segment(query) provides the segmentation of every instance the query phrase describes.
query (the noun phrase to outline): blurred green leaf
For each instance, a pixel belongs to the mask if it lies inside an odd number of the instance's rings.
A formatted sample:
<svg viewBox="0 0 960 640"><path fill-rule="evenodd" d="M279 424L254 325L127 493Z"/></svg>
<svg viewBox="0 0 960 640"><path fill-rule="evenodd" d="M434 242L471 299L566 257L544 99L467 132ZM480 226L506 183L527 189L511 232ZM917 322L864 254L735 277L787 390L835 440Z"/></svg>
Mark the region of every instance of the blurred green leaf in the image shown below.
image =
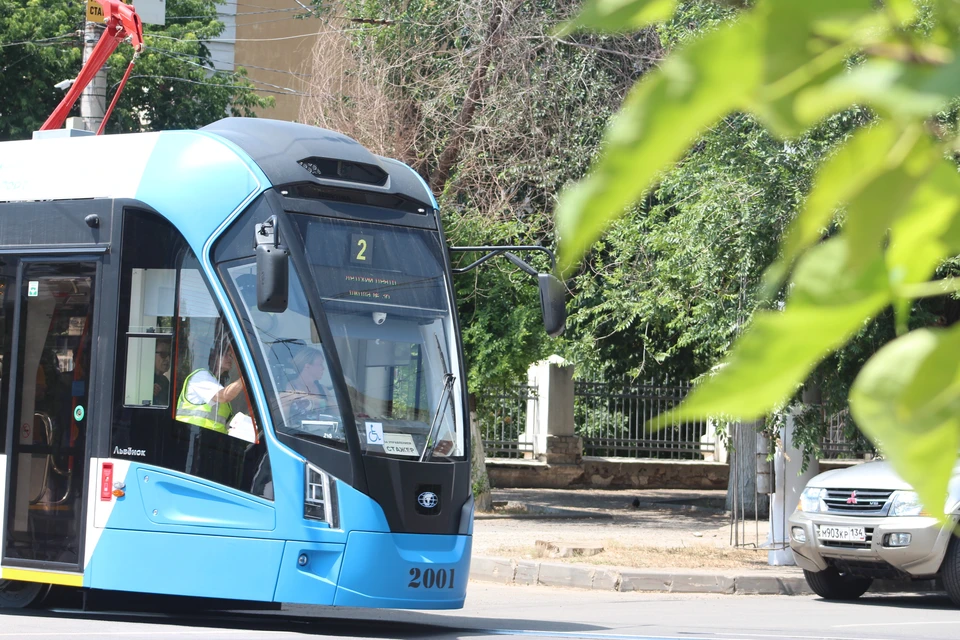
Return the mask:
<svg viewBox="0 0 960 640"><path fill-rule="evenodd" d="M932 514L942 517L947 488L960 444L960 360L956 355L960 349L960 327L948 330L926 329L914 331L886 345L868 361L855 381L850 394L851 411L859 426L890 455L890 460L897 472L916 489Z"/></svg>
<svg viewBox="0 0 960 640"><path fill-rule="evenodd" d="M960 251L960 177L953 163L939 158L926 180L916 189L907 207L907 212L894 221L890 234L890 245L886 252L886 259L891 287L896 297L894 306L897 316L898 330L901 334L907 330L907 317L912 301L909 296L900 293L899 289L905 285L925 282L945 258Z"/></svg>
<svg viewBox="0 0 960 640"><path fill-rule="evenodd" d="M847 369L854 372L890 334L887 314L871 323L892 302L899 331L906 332L911 309L920 322L948 322L956 317L943 300L939 313L912 299L958 288L957 278L934 284L926 281L939 268L955 275L960 251L960 181L954 161L945 161L939 141L957 137L960 84L960 0L759 0L747 4L737 22L676 51L633 92L607 131L605 153L586 180L564 194L557 209L562 268L568 269L596 242L605 226L646 192L650 194L647 216L677 217L679 208L669 200L676 194L663 174L706 129L731 112L744 112L777 135L788 138L848 110L868 114L875 126L857 135L822 168L801 216L792 224L781 260L767 273L767 288L778 288L795 262L785 310L756 313L729 353L724 364L665 419L721 415L744 419L757 418L788 401L815 366L863 329L886 323L886 330L873 332L877 339L848 358ZM938 512L960 442L960 327L908 333L877 353L861 370L851 397L856 422L890 454L898 470ZM732 204L741 225L754 213L741 201ZM702 151L704 136L683 162L693 164ZM701 190L725 188L716 181L705 182ZM760 172L774 174L781 168L772 162ZM824 231L839 234L819 244ZM741 300L729 294L718 306ZM648 190L658 178L664 183L653 193ZM651 260L659 259L656 249L647 248ZM789 195L802 202L805 190ZM704 209L703 221L715 213Z"/></svg>
<svg viewBox="0 0 960 640"><path fill-rule="evenodd" d="M672 16L676 8L677 0L590 0L584 4L580 14L574 19L566 23L558 30L557 35L564 36L581 29L605 30L612 32L636 30L654 23L662 21Z"/></svg>
<svg viewBox="0 0 960 640"><path fill-rule="evenodd" d="M859 263L873 260L881 251L889 229L893 221L908 209L915 189L925 181L931 169L941 158L941 153L918 127L911 127L900 136L895 145L883 158L885 165L884 170L865 186L848 204L843 231L849 242L854 268Z"/></svg>
<svg viewBox="0 0 960 640"><path fill-rule="evenodd" d="M800 262L795 270L792 295L784 312L758 312L747 330L734 346L728 359L715 375L708 378L691 393L684 402L665 419L703 417L722 415L748 420L759 418L788 400L821 359L843 344L889 301L884 263L880 255L870 264L858 269L851 268L853 257L846 239L840 236L811 249Z"/></svg>
<svg viewBox="0 0 960 640"><path fill-rule="evenodd" d="M801 212L790 225L786 234L781 255L777 262L769 268L764 277L767 297L771 297L780 286L789 269L801 252L819 240L834 218L837 208L848 202L868 184L890 167L889 154L904 134L902 128L890 123L882 123L876 126L860 130L832 157L819 168L814 185ZM917 132L913 131L911 135L915 139Z"/></svg>
<svg viewBox="0 0 960 640"><path fill-rule="evenodd" d="M945 108L951 100L960 93L960 50L949 51L938 48L931 48L929 63L918 64L889 59L870 59L849 73L838 75L821 86L805 88L796 98L796 110L801 119L813 121L853 103L868 105L881 114L900 121L917 120L931 115Z"/></svg>
<svg viewBox="0 0 960 640"><path fill-rule="evenodd" d="M819 26L827 24L836 32L839 26L871 25L871 0L806 0L802 2L778 2L771 0L759 4L730 27L722 28L671 54L656 72L636 86L607 130L605 154L586 178L563 194L555 214L561 242L560 269L568 271L599 237L605 227L639 197L668 165L677 161L701 132L730 111L747 110L757 113L780 133L795 133L813 121L798 121L794 114L793 95L812 83L822 83L841 71L859 31L850 31L851 40L831 45L824 51L816 51L811 42Z"/></svg>
<svg viewBox="0 0 960 640"><path fill-rule="evenodd" d="M844 72L845 63L859 42L869 33L883 33L883 28L873 12L871 0L805 0L801 2L760 2L756 9L757 17L763 17L763 39L761 44L764 67L763 81L756 96L751 100L750 110L781 135L795 135L819 119L798 118L793 103L797 91L802 88L821 84Z"/></svg>
<svg viewBox="0 0 960 640"><path fill-rule="evenodd" d="M960 23L960 0L936 0L935 4L938 21L942 21L948 24L956 24Z"/></svg>
<svg viewBox="0 0 960 640"><path fill-rule="evenodd" d="M723 28L671 55L661 66L659 71L635 87L607 130L605 155L588 177L564 194L556 212L558 232L561 243L561 270L569 270L593 243L612 219L619 215L647 189L662 169L679 158L701 131L726 113L736 109L759 84L761 71L757 50L760 35L756 21L744 19L731 27Z"/></svg>
<svg viewBox="0 0 960 640"><path fill-rule="evenodd" d="M914 0L885 0L884 5L891 14L896 22L901 25L907 25L913 22L918 16L918 8Z"/></svg>

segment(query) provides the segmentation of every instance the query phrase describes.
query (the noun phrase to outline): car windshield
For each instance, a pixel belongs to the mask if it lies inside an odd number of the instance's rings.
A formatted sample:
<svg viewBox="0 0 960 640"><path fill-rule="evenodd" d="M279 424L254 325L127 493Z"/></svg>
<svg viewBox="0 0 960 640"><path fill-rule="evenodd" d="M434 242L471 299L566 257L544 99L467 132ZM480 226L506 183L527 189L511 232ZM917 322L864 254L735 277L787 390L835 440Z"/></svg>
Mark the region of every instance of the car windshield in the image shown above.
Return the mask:
<svg viewBox="0 0 960 640"><path fill-rule="evenodd" d="M368 453L422 460L463 456L465 435L456 426L462 424L460 386L454 377L459 367L438 232L297 215L309 261L313 269L345 379L362 449ZM268 370L266 374L274 391L271 411L276 430L339 447L346 446L342 413L333 391L330 362L332 349L325 349L312 319L300 276L291 268L288 307L283 313L262 312L256 306L256 264L246 261L226 268L229 278L245 309L248 328L255 337Z"/></svg>

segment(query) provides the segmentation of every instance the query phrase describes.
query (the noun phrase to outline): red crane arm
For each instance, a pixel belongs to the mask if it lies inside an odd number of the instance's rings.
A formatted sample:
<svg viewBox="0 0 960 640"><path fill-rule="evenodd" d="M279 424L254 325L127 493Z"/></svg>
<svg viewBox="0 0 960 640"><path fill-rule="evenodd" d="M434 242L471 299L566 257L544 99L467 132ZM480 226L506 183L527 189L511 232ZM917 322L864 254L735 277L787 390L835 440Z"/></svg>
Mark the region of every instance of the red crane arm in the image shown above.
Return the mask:
<svg viewBox="0 0 960 640"><path fill-rule="evenodd" d="M134 7L125 4L120 0L96 0L103 7L106 27L99 41L64 98L39 130L58 129L62 127L71 109L82 92L123 40L129 37L137 55L143 48L143 27ZM122 91L122 85L117 89Z"/></svg>

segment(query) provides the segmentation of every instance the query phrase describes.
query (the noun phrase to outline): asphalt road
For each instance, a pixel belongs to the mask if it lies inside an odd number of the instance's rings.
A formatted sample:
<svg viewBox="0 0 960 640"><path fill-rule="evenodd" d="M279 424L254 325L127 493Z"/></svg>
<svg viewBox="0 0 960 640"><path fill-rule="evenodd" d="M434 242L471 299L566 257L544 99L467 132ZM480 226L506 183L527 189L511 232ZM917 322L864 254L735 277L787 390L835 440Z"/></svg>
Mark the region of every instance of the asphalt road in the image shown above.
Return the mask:
<svg viewBox="0 0 960 640"><path fill-rule="evenodd" d="M620 593L472 584L465 609L451 612L370 611L294 606L278 612L233 612L214 614L83 613L70 610L0 614L0 639L17 638L64 640L91 638L128 638L134 640L227 638L231 639L324 637L333 638L503 638L508 637L601 640L756 640L767 639L790 640L942 640L958 638L960 612L943 596L867 596L854 603L830 603L814 597L782 596L730 596Z"/></svg>

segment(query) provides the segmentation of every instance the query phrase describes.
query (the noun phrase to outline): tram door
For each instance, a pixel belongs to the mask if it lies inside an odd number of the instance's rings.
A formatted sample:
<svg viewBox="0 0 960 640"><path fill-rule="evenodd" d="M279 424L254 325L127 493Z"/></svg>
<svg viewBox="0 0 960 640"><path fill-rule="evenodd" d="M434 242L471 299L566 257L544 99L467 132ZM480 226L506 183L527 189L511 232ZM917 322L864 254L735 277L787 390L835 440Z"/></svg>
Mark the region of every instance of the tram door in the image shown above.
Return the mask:
<svg viewBox="0 0 960 640"><path fill-rule="evenodd" d="M3 552L4 564L38 565L70 571L81 570L86 466L85 458L90 375L92 360L94 298L96 275L96 262L21 262L19 272L20 288L14 311L12 374L8 393L13 407L2 407L7 424L8 464Z"/></svg>

